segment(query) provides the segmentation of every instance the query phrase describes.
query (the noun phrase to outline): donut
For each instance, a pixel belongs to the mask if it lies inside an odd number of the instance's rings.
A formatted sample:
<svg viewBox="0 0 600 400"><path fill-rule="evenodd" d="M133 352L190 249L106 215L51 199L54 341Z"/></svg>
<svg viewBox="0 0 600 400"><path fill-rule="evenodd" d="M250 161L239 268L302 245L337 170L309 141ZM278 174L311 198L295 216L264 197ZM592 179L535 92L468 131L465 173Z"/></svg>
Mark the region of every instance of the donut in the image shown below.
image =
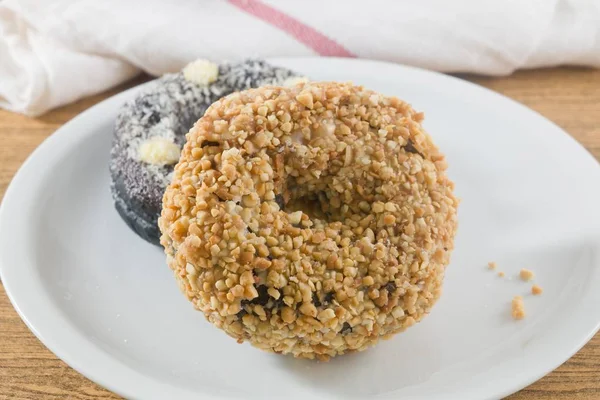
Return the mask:
<svg viewBox="0 0 600 400"><path fill-rule="evenodd" d="M457 222L458 201L453 193L453 184L446 175L446 159L422 127L423 114L414 111L408 103L347 83L324 82L299 84L290 88L271 86L234 93L214 103L191 130L165 195L159 225L167 261L181 290L207 320L241 343L246 341L263 350L304 358L325 360L351 351L360 351L415 324L428 314L440 295L445 269L450 259Z"/></svg>
<svg viewBox="0 0 600 400"><path fill-rule="evenodd" d="M295 76L290 70L272 66L261 60L247 60L239 63L218 65L205 60L198 60L186 66L180 73L166 75L151 83L134 98L123 106L116 119L109 167L111 179L111 190L116 209L128 226L146 241L159 245L160 234L157 223L160 213L162 197L171 177L174 164L178 161L180 150L185 141L185 135L190 128L214 101L234 91L272 84L282 84Z"/></svg>

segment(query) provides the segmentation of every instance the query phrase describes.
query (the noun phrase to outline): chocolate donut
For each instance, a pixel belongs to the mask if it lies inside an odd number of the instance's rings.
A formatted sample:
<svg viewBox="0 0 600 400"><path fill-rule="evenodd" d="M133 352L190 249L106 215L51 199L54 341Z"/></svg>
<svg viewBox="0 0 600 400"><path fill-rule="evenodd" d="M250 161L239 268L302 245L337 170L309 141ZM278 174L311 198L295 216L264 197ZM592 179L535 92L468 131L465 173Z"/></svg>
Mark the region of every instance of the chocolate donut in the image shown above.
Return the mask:
<svg viewBox="0 0 600 400"><path fill-rule="evenodd" d="M309 83L288 88L266 87L229 95L213 104L191 130L163 200L163 208L159 224L168 263L183 293L209 321L240 342L247 341L261 349L306 358L325 359L352 351L359 351L418 322L428 313L440 295L444 272L453 248L458 201L453 194L453 184L446 175L446 160L420 125L423 115L414 111L407 103L351 84Z"/></svg>
<svg viewBox="0 0 600 400"><path fill-rule="evenodd" d="M110 159L111 190L116 208L123 219L140 237L159 246L159 231L157 225L163 193L171 178L174 164L178 161L180 150L184 143L186 134L195 121L202 116L211 103L232 92L268 84L282 84L294 75L290 70L272 66L261 60L247 60L239 63L218 65L204 60L198 60L188 65L182 72L166 75L152 82L122 108L116 120Z"/></svg>

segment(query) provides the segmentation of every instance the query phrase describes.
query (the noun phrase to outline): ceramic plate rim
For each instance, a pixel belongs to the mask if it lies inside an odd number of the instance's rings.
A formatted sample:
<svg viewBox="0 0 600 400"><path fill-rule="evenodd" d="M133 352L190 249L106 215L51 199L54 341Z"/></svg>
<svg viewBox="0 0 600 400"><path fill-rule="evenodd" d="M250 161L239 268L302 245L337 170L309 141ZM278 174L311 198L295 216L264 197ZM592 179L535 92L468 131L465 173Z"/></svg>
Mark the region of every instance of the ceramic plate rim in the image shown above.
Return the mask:
<svg viewBox="0 0 600 400"><path fill-rule="evenodd" d="M37 298L28 294L26 288L30 290L41 282L35 282L35 268L22 260L6 251L0 251L0 276L6 292L12 304L26 325L47 348L84 376L118 394L130 397L153 397L160 394L190 398L194 396L194 392L169 385L137 372L120 361L110 357L88 340L82 337L81 333L69 327L70 322L53 303L47 303L45 313L39 307L47 293ZM103 111L110 103L120 101L139 89L142 84L106 99L83 112L62 126L42 142L31 154L16 173L7 189L0 208L0 250L6 250L11 235L7 234L9 227L18 230L18 216L10 213L19 205L19 195L25 193L27 184L38 164L53 156L53 152L63 150L80 140L73 131L78 124L83 124L88 120L102 119ZM593 320L584 321L587 328L585 334L581 333L572 338L570 349L552 357L545 367L528 374L503 387L496 386L492 383L485 389L476 393L490 398L501 397L517 391L534 382L560 365L583 347L600 329L600 319L597 314ZM555 124L538 113L507 97L488 89L458 78L418 68L372 60L330 58L339 62L359 63L376 68L390 68L402 73L425 75L435 79L443 79L453 81L479 91L486 96L495 96L512 105L524 109L551 124L565 135L598 166L597 162L584 147ZM81 347L97 358L94 364L83 362L75 355L77 346ZM323 58L313 57L270 58L274 64L283 61L327 61ZM106 373L100 365L102 363L110 364L111 371L116 367L120 373ZM22 261L17 269L14 261ZM32 283L34 287L27 287Z"/></svg>

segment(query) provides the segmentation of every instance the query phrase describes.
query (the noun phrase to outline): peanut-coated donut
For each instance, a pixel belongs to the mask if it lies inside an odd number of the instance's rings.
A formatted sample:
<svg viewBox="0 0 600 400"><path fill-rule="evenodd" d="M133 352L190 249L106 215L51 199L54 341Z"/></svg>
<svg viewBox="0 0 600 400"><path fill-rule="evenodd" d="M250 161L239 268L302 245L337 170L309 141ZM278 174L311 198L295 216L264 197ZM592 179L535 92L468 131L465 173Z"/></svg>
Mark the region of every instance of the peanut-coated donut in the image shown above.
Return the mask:
<svg viewBox="0 0 600 400"><path fill-rule="evenodd" d="M172 181L165 194L159 224L168 262L184 294L212 323L240 342L247 341L262 349L302 357L324 359L351 351L362 350L382 338L401 331L425 317L440 295L443 276L453 246L458 201L453 194L453 183L445 176L446 160L420 125L423 116L406 103L351 84L329 83L306 83L289 88L267 87L234 93L214 103L190 131Z"/></svg>

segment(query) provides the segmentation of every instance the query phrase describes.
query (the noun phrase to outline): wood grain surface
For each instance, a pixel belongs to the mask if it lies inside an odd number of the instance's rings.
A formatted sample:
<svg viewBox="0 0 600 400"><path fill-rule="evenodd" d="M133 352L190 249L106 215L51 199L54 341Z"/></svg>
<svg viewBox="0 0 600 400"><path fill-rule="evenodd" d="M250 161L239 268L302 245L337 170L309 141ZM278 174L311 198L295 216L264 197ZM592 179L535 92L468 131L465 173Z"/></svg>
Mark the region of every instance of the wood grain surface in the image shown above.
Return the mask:
<svg viewBox="0 0 600 400"><path fill-rule="evenodd" d="M600 160L600 71L574 68L556 68L518 72L510 77L496 78L459 76L506 95L534 109L563 128L588 149L596 158ZM0 399L115 399L119 397L91 382L58 359L38 341L17 315L0 284ZM149 79L141 75L132 81L104 93L56 110L38 118L30 118L0 110L0 197L2 197L13 175L29 154L47 137L59 127L84 110L109 96ZM600 333L580 351L556 370L532 385L509 397L510 400L555 399L600 399Z"/></svg>

